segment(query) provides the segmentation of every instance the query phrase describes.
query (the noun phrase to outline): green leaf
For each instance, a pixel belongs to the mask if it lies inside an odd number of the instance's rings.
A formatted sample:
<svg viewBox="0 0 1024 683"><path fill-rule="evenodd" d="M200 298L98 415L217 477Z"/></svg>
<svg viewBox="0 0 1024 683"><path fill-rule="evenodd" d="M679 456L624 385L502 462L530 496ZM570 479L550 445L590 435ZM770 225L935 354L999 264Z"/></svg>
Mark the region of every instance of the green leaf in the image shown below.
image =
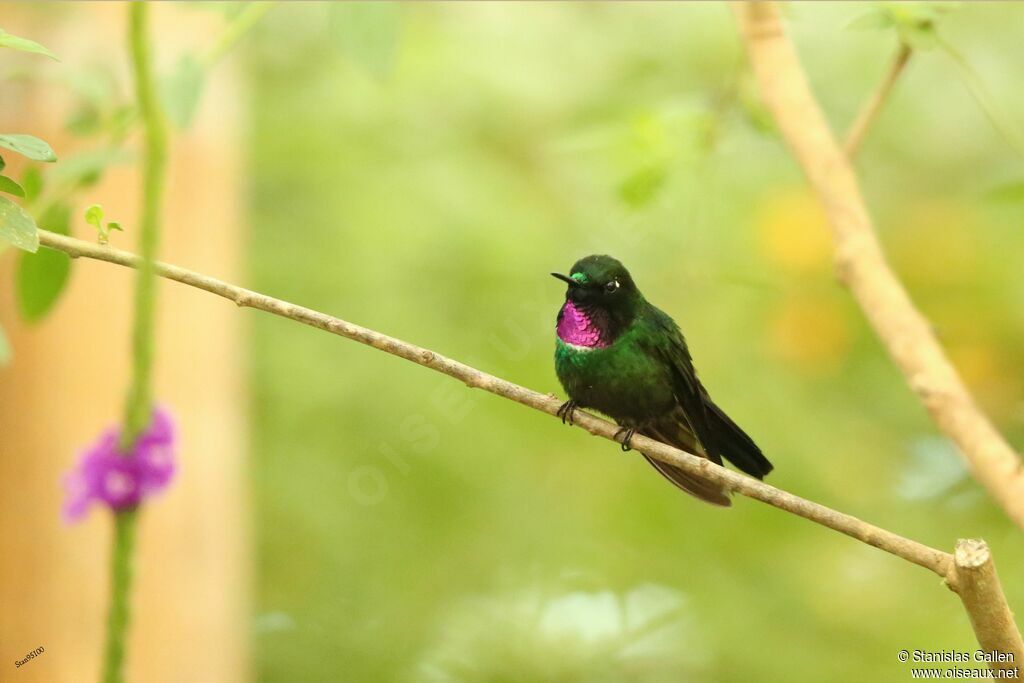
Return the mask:
<svg viewBox="0 0 1024 683"><path fill-rule="evenodd" d="M751 76L747 74L740 82L738 97L739 106L745 121L750 125L752 129L761 134L774 136L778 134L774 118L761 99Z"/></svg>
<svg viewBox="0 0 1024 683"><path fill-rule="evenodd" d="M74 135L79 136L87 136L95 133L100 130L103 123L100 112L96 107L84 103L67 120L64 125L67 130Z"/></svg>
<svg viewBox="0 0 1024 683"><path fill-rule="evenodd" d="M16 181L6 176L0 175L0 192L5 192L20 197L25 197L25 191Z"/></svg>
<svg viewBox="0 0 1024 683"><path fill-rule="evenodd" d="M139 117L137 109L131 105L125 105L116 109L108 117L106 123L106 127L114 139L119 139L128 133L130 128Z"/></svg>
<svg viewBox="0 0 1024 683"><path fill-rule="evenodd" d="M2 327L0 327L0 366L4 366L9 363L11 356L11 351L10 346L3 331Z"/></svg>
<svg viewBox="0 0 1024 683"><path fill-rule="evenodd" d="M205 71L193 55L184 55L177 64L175 70L161 81L161 95L164 107L169 119L180 129L185 130L191 125L200 99L205 78Z"/></svg>
<svg viewBox="0 0 1024 683"><path fill-rule="evenodd" d="M119 222L109 222L104 227L104 213L101 206L95 204L88 207L85 213L85 218L86 222L93 226L97 231L100 244L107 244L111 230L123 231Z"/></svg>
<svg viewBox="0 0 1024 683"><path fill-rule="evenodd" d="M958 3L948 3L940 4L929 2L887 2L882 5L881 11L886 14L895 28L901 41L909 45L916 50L931 50L939 45L939 37L937 31L939 22L943 15L957 8Z"/></svg>
<svg viewBox="0 0 1024 683"><path fill-rule="evenodd" d="M43 249L34 254L22 253L16 276L17 293L20 311L27 321L38 321L53 307L66 285L70 270L70 259L65 253L50 249ZM70 217L71 213L70 208L64 204L56 204L40 218L40 225L45 229L65 235L69 234Z"/></svg>
<svg viewBox="0 0 1024 683"><path fill-rule="evenodd" d="M992 200L1004 202L1024 202L1024 180L1005 183L992 189L987 193L987 197Z"/></svg>
<svg viewBox="0 0 1024 683"><path fill-rule="evenodd" d="M30 159L47 162L55 162L57 158L52 149L45 141L30 135L20 134L0 134L0 146L4 147L20 154Z"/></svg>
<svg viewBox="0 0 1024 683"><path fill-rule="evenodd" d="M33 253L37 251L39 245L37 227L34 220L18 205L6 197L0 196L0 239L4 240L23 250Z"/></svg>
<svg viewBox="0 0 1024 683"><path fill-rule="evenodd" d="M87 208L84 214L85 221L89 224L92 225L98 229L102 229L102 223L104 216L103 208L95 203Z"/></svg>
<svg viewBox="0 0 1024 683"><path fill-rule="evenodd" d="M921 25L912 25L903 27L897 26L897 30L902 41L911 46L914 50L923 51L934 49L939 43L938 37L934 26L930 24L925 24Z"/></svg>
<svg viewBox="0 0 1024 683"><path fill-rule="evenodd" d="M331 4L329 23L333 37L342 53L354 64L376 78L383 79L391 74L397 53L400 19L400 4L390 2L342 2Z"/></svg>
<svg viewBox="0 0 1024 683"><path fill-rule="evenodd" d="M890 28L893 26L893 21L890 15L884 11L875 8L867 13L859 16L855 18L847 24L847 29L858 30L870 30Z"/></svg>
<svg viewBox="0 0 1024 683"><path fill-rule="evenodd" d="M28 202L32 202L38 197L42 190L43 186L43 178L42 174L36 166L28 166L22 175L21 184L25 192L25 197Z"/></svg>
<svg viewBox="0 0 1024 683"><path fill-rule="evenodd" d="M31 40L19 37L0 29L0 47L4 47L21 51L44 55L59 62L60 60L56 55L44 46Z"/></svg>
<svg viewBox="0 0 1024 683"><path fill-rule="evenodd" d="M62 202L54 203L38 220L40 228L66 236L70 236L70 227L71 211L70 206Z"/></svg>
<svg viewBox="0 0 1024 683"><path fill-rule="evenodd" d="M619 185L619 195L623 201L633 208L640 208L650 203L664 185L668 176L666 166L660 165L641 169L628 177Z"/></svg>
<svg viewBox="0 0 1024 683"><path fill-rule="evenodd" d="M53 180L82 187L96 181L109 166L130 162L135 157L129 152L115 148L101 148L81 153L65 159L53 169L52 176Z"/></svg>
<svg viewBox="0 0 1024 683"><path fill-rule="evenodd" d="M199 9L208 10L219 13L226 19L233 19L245 10L249 3L233 1L219 2L215 1L196 3L194 8Z"/></svg>
<svg viewBox="0 0 1024 683"><path fill-rule="evenodd" d="M895 29L900 41L917 50L929 50L938 46L939 40L937 29L942 16L958 7L959 3L954 2L942 3L904 1L902 2L883 2L873 3L872 9L851 21L846 27L850 29Z"/></svg>
<svg viewBox="0 0 1024 683"><path fill-rule="evenodd" d="M1 155L0 158L0 171L1 171L6 167L6 163L3 159Z"/></svg>

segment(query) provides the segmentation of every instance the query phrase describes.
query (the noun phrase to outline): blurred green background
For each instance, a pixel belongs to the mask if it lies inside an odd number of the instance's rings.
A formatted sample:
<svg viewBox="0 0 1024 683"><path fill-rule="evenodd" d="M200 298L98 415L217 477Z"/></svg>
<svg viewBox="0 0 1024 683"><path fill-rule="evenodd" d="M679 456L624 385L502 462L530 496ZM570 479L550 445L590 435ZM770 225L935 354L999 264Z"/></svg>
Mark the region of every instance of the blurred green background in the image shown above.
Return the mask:
<svg viewBox="0 0 1024 683"><path fill-rule="evenodd" d="M759 103L726 5L705 3L424 4L360 5L283 4L272 11L245 45L251 92L250 286L425 346L541 392L561 393L552 366L554 319L564 290L546 274L593 252L623 259L646 295L681 323L707 388L777 464L769 482L940 548L951 549L958 537L984 536L995 549L1011 604L1024 605L1020 534L988 500L929 421L833 273L823 217ZM543 416L381 353L268 316L257 316L251 360L258 559L254 646L259 681L574 682L905 680L910 674L895 658L899 648L974 650L977 646L960 603L932 574L842 536L743 498L725 512L684 497L637 457ZM1024 163L1010 132L995 127L971 87L983 82L982 102L1015 127L1024 117L1024 5L967 3L941 18L940 33L972 66L967 76L943 48L917 52L857 159L864 187L890 258L982 404L1013 443L1024 444L1024 280L1021 276ZM897 47L895 31L850 28L866 6L816 3L786 6L788 25L831 124L842 132L880 79Z"/></svg>

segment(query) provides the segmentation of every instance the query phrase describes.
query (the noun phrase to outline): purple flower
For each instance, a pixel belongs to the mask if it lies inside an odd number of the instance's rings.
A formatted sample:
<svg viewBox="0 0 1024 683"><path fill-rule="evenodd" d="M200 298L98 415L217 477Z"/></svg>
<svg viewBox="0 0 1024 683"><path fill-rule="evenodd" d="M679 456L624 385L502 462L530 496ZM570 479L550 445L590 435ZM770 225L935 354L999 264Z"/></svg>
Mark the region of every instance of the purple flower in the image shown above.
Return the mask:
<svg viewBox="0 0 1024 683"><path fill-rule="evenodd" d="M153 418L146 430L139 435L131 452L123 455L119 448L120 430L115 428L108 429L88 448L83 452L77 468L65 476L66 499L63 509L63 516L66 522L75 522L83 518L94 501L100 502L117 511L135 508L144 498L154 495L168 486L175 472L174 453L174 427L170 414L158 406L153 413Z"/></svg>

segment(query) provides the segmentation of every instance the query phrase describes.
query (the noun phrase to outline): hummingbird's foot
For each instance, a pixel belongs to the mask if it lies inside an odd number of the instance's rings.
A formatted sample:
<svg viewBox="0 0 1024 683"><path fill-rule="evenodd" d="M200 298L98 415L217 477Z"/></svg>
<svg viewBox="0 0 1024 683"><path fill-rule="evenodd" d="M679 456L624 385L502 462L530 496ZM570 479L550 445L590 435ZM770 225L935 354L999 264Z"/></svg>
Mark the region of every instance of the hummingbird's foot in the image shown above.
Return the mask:
<svg viewBox="0 0 1024 683"><path fill-rule="evenodd" d="M567 420L569 425L574 425L574 414L578 404L574 400L569 400L562 404L555 415L561 418L563 424L566 424Z"/></svg>
<svg viewBox="0 0 1024 683"><path fill-rule="evenodd" d="M621 448L623 452L627 452L631 450L630 441L635 433L635 429L623 427L615 433L614 438L618 438L621 434L623 437L621 443Z"/></svg>

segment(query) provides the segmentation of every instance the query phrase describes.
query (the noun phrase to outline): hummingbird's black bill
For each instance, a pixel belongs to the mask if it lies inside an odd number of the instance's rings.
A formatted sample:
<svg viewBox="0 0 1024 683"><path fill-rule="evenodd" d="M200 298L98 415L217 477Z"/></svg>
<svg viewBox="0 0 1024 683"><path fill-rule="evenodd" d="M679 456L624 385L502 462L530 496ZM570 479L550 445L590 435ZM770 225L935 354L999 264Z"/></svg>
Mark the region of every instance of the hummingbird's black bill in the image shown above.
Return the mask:
<svg viewBox="0 0 1024 683"><path fill-rule="evenodd" d="M571 287L580 286L578 282L570 277L559 273L552 272L551 275L556 278L565 282Z"/></svg>

